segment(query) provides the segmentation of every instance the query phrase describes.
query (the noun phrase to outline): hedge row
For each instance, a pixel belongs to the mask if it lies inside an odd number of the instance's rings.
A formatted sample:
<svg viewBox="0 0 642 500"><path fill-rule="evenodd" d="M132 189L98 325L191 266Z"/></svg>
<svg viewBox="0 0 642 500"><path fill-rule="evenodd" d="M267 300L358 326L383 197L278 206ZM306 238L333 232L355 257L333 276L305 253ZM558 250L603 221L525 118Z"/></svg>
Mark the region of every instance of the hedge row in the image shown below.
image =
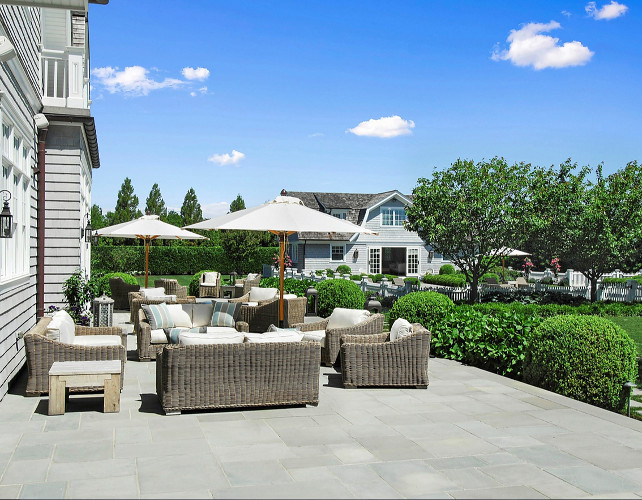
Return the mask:
<svg viewBox="0 0 642 500"><path fill-rule="evenodd" d="M605 284L624 284L628 282L630 280L636 281L637 283L642 285L642 276L631 276L633 277L623 278L613 278L609 277L603 278L602 283Z"/></svg>
<svg viewBox="0 0 642 500"><path fill-rule="evenodd" d="M461 274L442 274L438 275L426 274L422 279L423 283L452 287L464 287L466 283L465 275Z"/></svg>
<svg viewBox="0 0 642 500"><path fill-rule="evenodd" d="M243 274L252 272L261 273L263 264L272 264L273 255L278 251L278 247L258 247L253 256L239 269L234 269L232 263L220 246L196 246L192 247L184 246L151 246L149 256L149 271L151 275L168 275L193 274L204 269L215 269L224 274L228 274L233 271ZM143 246L93 246L91 262L92 272L145 272L145 251Z"/></svg>

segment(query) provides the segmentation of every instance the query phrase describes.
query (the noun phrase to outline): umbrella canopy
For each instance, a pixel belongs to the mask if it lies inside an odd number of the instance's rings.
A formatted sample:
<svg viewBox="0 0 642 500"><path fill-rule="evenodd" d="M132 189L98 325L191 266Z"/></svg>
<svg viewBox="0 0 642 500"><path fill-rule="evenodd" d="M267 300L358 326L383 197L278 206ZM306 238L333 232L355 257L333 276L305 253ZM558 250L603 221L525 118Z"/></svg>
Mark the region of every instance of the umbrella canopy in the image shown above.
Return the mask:
<svg viewBox="0 0 642 500"><path fill-rule="evenodd" d="M148 284L149 254L149 247L153 239L208 239L205 237L185 230L160 220L158 215L145 215L137 219L123 223L102 228L96 231L97 236L115 237L124 238L136 238L143 239L145 243L146 260L145 275L145 288Z"/></svg>
<svg viewBox="0 0 642 500"><path fill-rule="evenodd" d="M516 249L513 249L509 247L502 247L499 249L490 251L491 255L498 256L502 256L502 278L505 282L505 257L509 257L524 256L531 255L530 253L521 251Z"/></svg>
<svg viewBox="0 0 642 500"><path fill-rule="evenodd" d="M322 212L306 207L300 199L287 196L282 191L282 195L269 202L259 206L237 211L212 219L186 226L190 229L241 230L267 231L279 236L280 250L280 296L279 321L283 323L283 297L284 263L285 246L288 235L298 232L324 232L329 234L330 238L336 233L355 233L378 234L365 228Z"/></svg>

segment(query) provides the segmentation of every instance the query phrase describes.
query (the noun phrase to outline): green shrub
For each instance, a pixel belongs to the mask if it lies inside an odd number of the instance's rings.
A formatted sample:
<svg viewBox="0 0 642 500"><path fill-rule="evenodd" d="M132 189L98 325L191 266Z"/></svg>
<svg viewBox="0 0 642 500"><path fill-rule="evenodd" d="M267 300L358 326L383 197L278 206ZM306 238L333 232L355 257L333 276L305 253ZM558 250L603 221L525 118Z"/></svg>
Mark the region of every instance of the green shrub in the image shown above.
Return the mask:
<svg viewBox="0 0 642 500"><path fill-rule="evenodd" d="M323 274L324 270L316 270L315 273L317 276L321 276Z"/></svg>
<svg viewBox="0 0 642 500"><path fill-rule="evenodd" d="M370 275L372 280L374 283L378 283L383 279L384 275L380 273L372 275Z"/></svg>
<svg viewBox="0 0 642 500"><path fill-rule="evenodd" d="M365 297L359 286L351 281L342 279L327 279L316 284L316 288L318 292L318 312L321 317L328 317L336 307L355 309L361 309L364 307Z"/></svg>
<svg viewBox="0 0 642 500"><path fill-rule="evenodd" d="M312 286L316 288L317 281L307 279L301 280L293 278L284 278L284 293L291 294L295 294L299 297L304 297L308 288ZM262 278L260 281L260 287L269 288L280 288L279 277L271 277L269 278Z"/></svg>
<svg viewBox="0 0 642 500"><path fill-rule="evenodd" d="M456 270L454 266L450 264L445 264L440 267L439 271L439 275L451 275L456 273Z"/></svg>
<svg viewBox="0 0 642 500"><path fill-rule="evenodd" d="M602 317L569 315L553 317L546 320L535 330L525 352L523 375L526 382L593 405L612 410L622 410L625 402L622 384L628 381L635 381L637 377L637 366L634 343L622 328Z"/></svg>
<svg viewBox="0 0 642 500"><path fill-rule="evenodd" d="M632 280L636 281L638 284L642 284L642 276L637 275L639 276L634 276L626 278L613 278L609 277L603 278L602 283L605 284L625 284L627 281Z"/></svg>
<svg viewBox="0 0 642 500"><path fill-rule="evenodd" d="M418 278L414 277L407 277L403 279L405 283L411 283L411 285L418 286L419 284L420 283Z"/></svg>
<svg viewBox="0 0 642 500"><path fill-rule="evenodd" d="M350 279L354 281L359 281L359 283L362 279L362 275L352 275L351 274Z"/></svg>
<svg viewBox="0 0 642 500"><path fill-rule="evenodd" d="M429 330L434 329L455 307L451 299L440 293L428 291L424 292L419 291L407 294L396 301L389 314L389 322L391 326L397 318L403 318L412 323L420 323Z"/></svg>
<svg viewBox="0 0 642 500"><path fill-rule="evenodd" d="M466 282L465 276L462 274L453 274L437 275L427 274L421 279L425 283L453 287L458 287L460 288L465 286Z"/></svg>
<svg viewBox="0 0 642 500"><path fill-rule="evenodd" d="M383 275L390 281L393 281L391 280L395 279L399 277L396 275L388 274Z"/></svg>
<svg viewBox="0 0 642 500"><path fill-rule="evenodd" d="M344 265L339 265L336 270L336 272L340 273L342 275L347 274L351 274L352 270L351 269L348 265L342 264Z"/></svg>
<svg viewBox="0 0 642 500"><path fill-rule="evenodd" d="M502 279L501 279L500 275L497 274L493 272L490 272L483 274L480 279L480 282L484 283L484 282L488 281L489 278L495 279L497 282L501 283Z"/></svg>

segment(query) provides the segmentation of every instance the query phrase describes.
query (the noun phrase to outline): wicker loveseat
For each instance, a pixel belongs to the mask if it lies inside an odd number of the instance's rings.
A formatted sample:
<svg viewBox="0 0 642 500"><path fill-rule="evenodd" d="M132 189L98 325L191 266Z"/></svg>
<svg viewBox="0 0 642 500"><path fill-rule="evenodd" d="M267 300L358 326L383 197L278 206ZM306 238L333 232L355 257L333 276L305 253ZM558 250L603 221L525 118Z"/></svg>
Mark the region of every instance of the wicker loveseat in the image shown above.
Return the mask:
<svg viewBox="0 0 642 500"><path fill-rule="evenodd" d="M166 413L178 413L182 410L221 408L258 407L281 405L317 405L319 397L319 381L320 369L319 360L321 345L315 342L272 342L266 343L215 344L203 345L170 345L163 348L158 354L156 361L156 389L161 405Z"/></svg>
<svg viewBox="0 0 642 500"><path fill-rule="evenodd" d="M120 327L88 327L75 325L75 337L92 336L119 336L121 340L121 345L105 345L95 346L68 344L47 337L47 329L52 319L51 317L43 317L24 335L28 373L28 378L26 391L27 395L40 395L48 393L48 374L53 363L59 361L88 361L121 360L121 389L123 381L124 367L126 359L126 336ZM83 390L82 388L72 390Z"/></svg>
<svg viewBox="0 0 642 500"><path fill-rule="evenodd" d="M163 297L144 297L139 292L129 294L131 306L130 307L130 322L134 324L134 332L137 328L138 314L142 304L159 304L164 302L169 304L172 303L177 303L184 304L197 302L196 301L195 297L189 297L180 299L173 296Z"/></svg>
<svg viewBox="0 0 642 500"><path fill-rule="evenodd" d="M109 284L112 298L114 301L114 309L119 310L126 310L130 308L130 304L128 296L129 292L137 292L140 290L140 286L127 283L120 277L109 278Z"/></svg>
<svg viewBox="0 0 642 500"><path fill-rule="evenodd" d="M344 335L341 339L341 362L343 383L346 388L352 388L364 386L383 386L392 387L413 386L419 388L427 388L429 383L428 376L428 364L431 333L420 324L413 324L413 332L407 336L391 341L389 332L373 335Z"/></svg>

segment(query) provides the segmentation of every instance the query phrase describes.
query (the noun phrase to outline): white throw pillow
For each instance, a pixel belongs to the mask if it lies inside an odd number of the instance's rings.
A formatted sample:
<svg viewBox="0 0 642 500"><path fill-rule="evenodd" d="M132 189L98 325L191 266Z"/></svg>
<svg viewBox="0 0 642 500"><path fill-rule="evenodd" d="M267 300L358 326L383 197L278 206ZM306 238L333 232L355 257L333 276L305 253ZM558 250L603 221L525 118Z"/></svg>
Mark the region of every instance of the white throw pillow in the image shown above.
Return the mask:
<svg viewBox="0 0 642 500"><path fill-rule="evenodd" d="M192 328L192 321L190 315L185 311L183 309L181 304L167 304L167 309L169 310L170 316L174 323L173 327L183 327Z"/></svg>
<svg viewBox="0 0 642 500"><path fill-rule="evenodd" d="M355 309L335 308L329 318L326 329L335 329L352 327L366 321L370 316L370 311L363 309Z"/></svg>
<svg viewBox="0 0 642 500"><path fill-rule="evenodd" d="M151 339L150 343L153 344L164 344L168 343L167 336L164 330L165 329L153 329L155 330L151 330Z"/></svg>
<svg viewBox="0 0 642 500"><path fill-rule="evenodd" d="M184 332L179 335L179 344L184 345L220 344L241 344L244 340L244 333L235 331L233 332L227 332L219 331L221 332L209 333L202 333Z"/></svg>
<svg viewBox="0 0 642 500"><path fill-rule="evenodd" d="M207 272L203 273L204 278L203 279L203 283L208 284L210 283L215 285L218 280L219 273L217 272Z"/></svg>
<svg viewBox="0 0 642 500"><path fill-rule="evenodd" d="M412 334L413 332L413 325L406 320L402 318L398 318L393 324L390 330L390 341L397 340Z"/></svg>
<svg viewBox="0 0 642 500"><path fill-rule="evenodd" d="M141 288L140 291L145 298L157 297L164 296L165 292L164 288L160 287L158 288Z"/></svg>
<svg viewBox="0 0 642 500"><path fill-rule="evenodd" d="M258 274L254 273L249 273L246 278L246 280L255 280L258 276Z"/></svg>
<svg viewBox="0 0 642 500"><path fill-rule="evenodd" d="M52 319L48 326L48 334L50 330L59 332L59 341L68 344L73 344L75 335L75 325L70 315L65 310L58 310L52 315Z"/></svg>
<svg viewBox="0 0 642 500"><path fill-rule="evenodd" d="M272 299L276 297L278 293L278 288L269 288L251 287L249 294L249 301L254 302L268 300Z"/></svg>

